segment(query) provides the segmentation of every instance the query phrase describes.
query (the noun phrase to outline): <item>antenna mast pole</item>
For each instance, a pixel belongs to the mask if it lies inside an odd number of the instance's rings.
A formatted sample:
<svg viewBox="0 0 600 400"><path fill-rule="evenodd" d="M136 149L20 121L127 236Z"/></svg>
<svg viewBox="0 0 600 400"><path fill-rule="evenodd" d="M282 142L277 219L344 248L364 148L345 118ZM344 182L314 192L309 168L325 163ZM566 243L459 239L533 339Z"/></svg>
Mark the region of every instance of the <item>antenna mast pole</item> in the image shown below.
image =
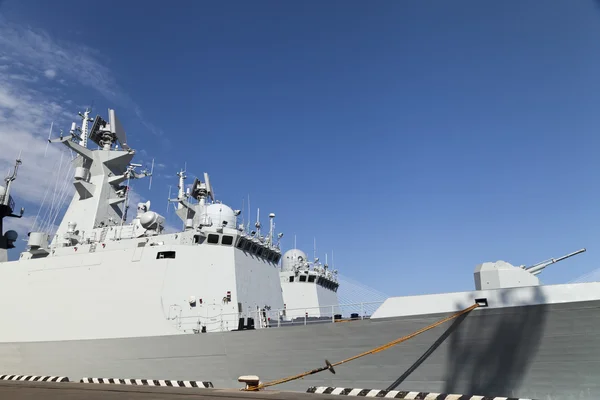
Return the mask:
<svg viewBox="0 0 600 400"><path fill-rule="evenodd" d="M244 231L246 230L245 223L245 200L243 197L242 202L242 231Z"/></svg>
<svg viewBox="0 0 600 400"><path fill-rule="evenodd" d="M6 189L4 195L3 201L4 205L9 205L10 195L11 184L16 178L19 166L22 164L21 158L21 154L19 154L19 156L16 160L14 168L13 173L5 178L6 185ZM0 234L2 234L1 231Z"/></svg>
<svg viewBox="0 0 600 400"><path fill-rule="evenodd" d="M255 226L257 229L257 236L260 240L260 230L261 226L260 221L260 210L261 209L257 208L257 220L255 224Z"/></svg>
<svg viewBox="0 0 600 400"><path fill-rule="evenodd" d="M179 187L178 196L178 200L183 200L184 198L185 193L184 188L184 181L186 177L185 174L185 170L181 170L177 175L179 176L179 182L178 189ZM182 203L178 203L178 209L184 208L183 207Z"/></svg>
<svg viewBox="0 0 600 400"><path fill-rule="evenodd" d="M269 237L268 241L269 245L272 245L273 243L274 223L275 214L273 213L272 213L270 215L269 213L270 224Z"/></svg>
<svg viewBox="0 0 600 400"><path fill-rule="evenodd" d="M88 138L88 122L91 122L92 120L89 116L91 110L87 108L86 107L86 111L83 114L79 113L82 119L81 132L80 140L79 144L84 147L87 148Z"/></svg>

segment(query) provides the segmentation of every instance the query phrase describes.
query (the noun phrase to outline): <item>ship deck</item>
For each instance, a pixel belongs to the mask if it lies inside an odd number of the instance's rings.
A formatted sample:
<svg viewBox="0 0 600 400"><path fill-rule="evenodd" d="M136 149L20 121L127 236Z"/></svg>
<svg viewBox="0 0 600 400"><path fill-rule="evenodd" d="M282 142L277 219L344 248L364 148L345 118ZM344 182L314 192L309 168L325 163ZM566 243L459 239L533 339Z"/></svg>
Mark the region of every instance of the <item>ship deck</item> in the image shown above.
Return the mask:
<svg viewBox="0 0 600 400"><path fill-rule="evenodd" d="M264 390L256 392L248 392L237 389L209 389L139 386L112 385L77 383L73 382L65 383L40 382L0 381L0 398L4 399L19 400L32 399L55 400L122 400L126 399L139 400L184 400L188 399L211 400L232 400L237 399L260 400L275 400L310 399L314 400L331 399L331 395L314 394L271 390Z"/></svg>

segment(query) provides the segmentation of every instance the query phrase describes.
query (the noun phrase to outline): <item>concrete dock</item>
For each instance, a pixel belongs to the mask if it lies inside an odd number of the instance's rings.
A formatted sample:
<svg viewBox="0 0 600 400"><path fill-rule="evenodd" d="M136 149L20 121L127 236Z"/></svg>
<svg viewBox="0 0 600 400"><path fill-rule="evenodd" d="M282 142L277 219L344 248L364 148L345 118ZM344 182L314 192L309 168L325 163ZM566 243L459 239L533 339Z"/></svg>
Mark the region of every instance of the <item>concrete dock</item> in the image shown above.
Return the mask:
<svg viewBox="0 0 600 400"><path fill-rule="evenodd" d="M121 400L127 399L142 400L184 400L188 399L211 400L232 400L237 399L260 400L289 400L296 399L300 400L307 399L318 400L331 399L332 395L324 395L295 392L285 392L274 389L255 392L247 392L236 389L208 389L142 386L126 385L77 383L73 382L64 383L0 381L0 399L23 400L39 399L48 400Z"/></svg>

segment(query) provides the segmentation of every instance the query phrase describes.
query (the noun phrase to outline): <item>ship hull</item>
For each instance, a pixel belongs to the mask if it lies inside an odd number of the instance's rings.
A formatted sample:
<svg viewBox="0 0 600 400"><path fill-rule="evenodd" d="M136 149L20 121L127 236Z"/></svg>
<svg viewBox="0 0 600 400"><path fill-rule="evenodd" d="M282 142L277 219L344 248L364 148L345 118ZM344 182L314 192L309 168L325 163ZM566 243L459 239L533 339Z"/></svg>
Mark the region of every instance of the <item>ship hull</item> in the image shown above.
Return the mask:
<svg viewBox="0 0 600 400"><path fill-rule="evenodd" d="M337 367L335 375L327 371L278 386L282 390L305 391L311 386L384 389L400 379L397 389L402 390L545 399L600 399L600 301L581 302L488 309L478 309L459 319L449 322L385 351L367 356ZM211 381L216 388L240 388L237 378L242 375L257 374L263 382L323 366L325 359L336 362L413 332L449 314L430 314L377 320L366 320L234 332L113 339L17 343L0 343L0 374L61 375L76 381L84 377L194 380Z"/></svg>

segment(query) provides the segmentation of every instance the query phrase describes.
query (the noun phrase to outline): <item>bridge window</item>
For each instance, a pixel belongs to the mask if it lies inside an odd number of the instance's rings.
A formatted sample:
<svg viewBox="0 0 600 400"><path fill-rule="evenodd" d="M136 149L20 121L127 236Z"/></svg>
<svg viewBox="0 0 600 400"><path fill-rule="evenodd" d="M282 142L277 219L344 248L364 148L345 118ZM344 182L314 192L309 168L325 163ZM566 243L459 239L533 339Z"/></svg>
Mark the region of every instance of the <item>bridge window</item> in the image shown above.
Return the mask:
<svg viewBox="0 0 600 400"><path fill-rule="evenodd" d="M306 282L306 275L300 275L299 278L300 282Z"/></svg>
<svg viewBox="0 0 600 400"><path fill-rule="evenodd" d="M197 244L201 244L205 241L206 237L202 235L194 235L193 240L193 242Z"/></svg>
<svg viewBox="0 0 600 400"><path fill-rule="evenodd" d="M314 275L309 275L308 280L309 283L313 283L315 280L316 276Z"/></svg>
<svg viewBox="0 0 600 400"><path fill-rule="evenodd" d="M244 238L240 238L238 242L236 247L243 250L246 243L246 240Z"/></svg>
<svg viewBox="0 0 600 400"><path fill-rule="evenodd" d="M163 252L158 252L157 255L156 259L175 259L175 256L176 252L174 251L161 251Z"/></svg>
<svg viewBox="0 0 600 400"><path fill-rule="evenodd" d="M289 282L294 282L294 276L290 276L289 278Z"/></svg>
<svg viewBox="0 0 600 400"><path fill-rule="evenodd" d="M244 249L246 252L250 251L251 245L252 247L252 243L251 241L247 241L245 247L245 249Z"/></svg>
<svg viewBox="0 0 600 400"><path fill-rule="evenodd" d="M222 239L221 243L224 245L232 245L233 241L233 237L228 235L224 235L223 237L222 235Z"/></svg>
<svg viewBox="0 0 600 400"><path fill-rule="evenodd" d="M260 257L261 256L263 252L263 248L262 247L258 247L256 253L256 255Z"/></svg>
<svg viewBox="0 0 600 400"><path fill-rule="evenodd" d="M219 242L219 235L215 234L209 234L208 237L207 242L213 244L218 244Z"/></svg>

